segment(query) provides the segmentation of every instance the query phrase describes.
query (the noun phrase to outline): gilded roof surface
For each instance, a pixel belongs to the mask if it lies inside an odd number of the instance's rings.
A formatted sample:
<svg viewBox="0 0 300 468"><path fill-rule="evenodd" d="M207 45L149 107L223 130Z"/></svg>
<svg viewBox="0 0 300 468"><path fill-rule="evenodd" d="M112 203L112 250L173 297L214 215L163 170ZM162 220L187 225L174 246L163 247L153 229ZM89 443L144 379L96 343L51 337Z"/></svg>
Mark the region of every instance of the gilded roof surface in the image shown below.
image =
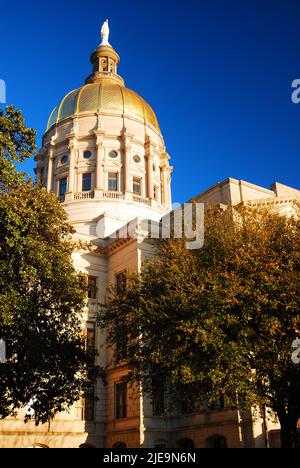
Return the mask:
<svg viewBox="0 0 300 468"><path fill-rule="evenodd" d="M81 114L102 111L115 111L143 119L146 124L151 124L159 131L158 121L153 110L143 98L133 91L111 80L101 80L101 81L85 85L82 87L72 91L65 96L60 103L52 112L48 121L47 130L53 125L68 117L77 114Z"/></svg>

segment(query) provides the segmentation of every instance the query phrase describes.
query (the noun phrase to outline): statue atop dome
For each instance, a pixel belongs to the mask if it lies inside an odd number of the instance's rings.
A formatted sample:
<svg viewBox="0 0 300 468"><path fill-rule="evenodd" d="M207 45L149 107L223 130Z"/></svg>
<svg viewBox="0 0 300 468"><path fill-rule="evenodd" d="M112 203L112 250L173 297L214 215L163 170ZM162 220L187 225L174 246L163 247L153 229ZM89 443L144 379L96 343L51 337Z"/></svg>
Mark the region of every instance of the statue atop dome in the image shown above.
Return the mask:
<svg viewBox="0 0 300 468"><path fill-rule="evenodd" d="M101 33L102 41L100 45L110 46L108 45L110 45L108 41L109 37L110 30L109 29L108 18L103 24L101 29Z"/></svg>

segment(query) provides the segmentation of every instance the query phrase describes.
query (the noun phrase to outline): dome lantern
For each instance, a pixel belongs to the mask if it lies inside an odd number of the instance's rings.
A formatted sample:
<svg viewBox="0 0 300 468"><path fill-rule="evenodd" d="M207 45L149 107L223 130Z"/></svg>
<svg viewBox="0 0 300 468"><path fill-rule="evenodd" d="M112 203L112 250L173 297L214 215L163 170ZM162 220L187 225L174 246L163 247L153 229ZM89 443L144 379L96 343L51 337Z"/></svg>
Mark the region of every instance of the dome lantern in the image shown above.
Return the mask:
<svg viewBox="0 0 300 468"><path fill-rule="evenodd" d="M109 36L109 31L108 20L106 20L103 25L101 30L102 42L92 54L90 58L93 68L93 73L86 80L86 84L96 82L104 78L108 78L124 85L124 81L117 73L118 64L120 63L120 57L114 49L108 42Z"/></svg>

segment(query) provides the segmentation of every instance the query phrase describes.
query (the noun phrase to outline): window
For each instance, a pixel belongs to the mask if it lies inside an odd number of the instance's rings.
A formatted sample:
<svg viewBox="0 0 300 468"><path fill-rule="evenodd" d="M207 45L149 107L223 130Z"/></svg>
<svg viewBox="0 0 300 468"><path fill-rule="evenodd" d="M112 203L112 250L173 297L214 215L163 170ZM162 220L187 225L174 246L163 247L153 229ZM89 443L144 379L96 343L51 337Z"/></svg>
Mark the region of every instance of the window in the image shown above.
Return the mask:
<svg viewBox="0 0 300 468"><path fill-rule="evenodd" d="M109 153L109 157L113 159L117 158L118 157L118 153L117 152L113 150L114 151L110 151Z"/></svg>
<svg viewBox="0 0 300 468"><path fill-rule="evenodd" d="M97 278L92 276L89 276L88 279L88 298L91 299L96 299L97 297Z"/></svg>
<svg viewBox="0 0 300 468"><path fill-rule="evenodd" d="M225 399L224 395L220 395L220 397L214 402L209 405L209 410L213 411L216 410L221 410L225 409Z"/></svg>
<svg viewBox="0 0 300 468"><path fill-rule="evenodd" d="M118 191L118 173L114 173L110 172L108 174L108 190L111 191Z"/></svg>
<svg viewBox="0 0 300 468"><path fill-rule="evenodd" d="M95 400L94 393L94 389L91 389L87 390L84 396L84 420L87 421L93 421L94 419Z"/></svg>
<svg viewBox="0 0 300 468"><path fill-rule="evenodd" d="M82 191L90 191L91 189L91 178L92 174L90 173L84 173L82 177Z"/></svg>
<svg viewBox="0 0 300 468"><path fill-rule="evenodd" d="M127 384L123 382L115 384L115 395L116 401L115 399L116 405L116 419L123 419L127 417Z"/></svg>
<svg viewBox="0 0 300 468"><path fill-rule="evenodd" d="M115 275L115 286L116 292L118 295L122 294L126 290L127 284L127 274L126 270L124 271L119 273Z"/></svg>
<svg viewBox="0 0 300 468"><path fill-rule="evenodd" d="M66 155L64 155L61 159L61 164L63 164L63 165L67 163L68 163L69 159L70 158Z"/></svg>
<svg viewBox="0 0 300 468"><path fill-rule="evenodd" d="M87 322L83 331L86 343L86 348L89 350L95 350L95 323L93 322Z"/></svg>
<svg viewBox="0 0 300 468"><path fill-rule="evenodd" d="M216 434L208 438L205 443L205 448L216 449L222 449L227 448L227 441L225 437L221 435Z"/></svg>
<svg viewBox="0 0 300 468"><path fill-rule="evenodd" d="M79 401L77 406L76 407L76 418L80 420L91 421L95 420L94 419L95 407L95 400L94 389L92 388L88 388L90 389L87 389L82 397Z"/></svg>
<svg viewBox="0 0 300 468"><path fill-rule="evenodd" d="M84 159L90 159L92 156L92 152L90 151L84 151L83 155Z"/></svg>
<svg viewBox="0 0 300 468"><path fill-rule="evenodd" d="M164 413L165 409L164 394L164 383L161 379L157 378L153 378L152 381L152 402L153 416L160 416Z"/></svg>
<svg viewBox="0 0 300 468"><path fill-rule="evenodd" d="M123 449L127 448L127 445L125 443L121 442L115 442L117 443L113 444L112 448L117 449Z"/></svg>
<svg viewBox="0 0 300 468"><path fill-rule="evenodd" d="M154 442L154 448L157 449L166 449L167 447L167 441L163 440L158 440Z"/></svg>
<svg viewBox="0 0 300 468"><path fill-rule="evenodd" d="M195 448L194 441L191 439L185 438L178 441L177 442L177 446L179 449L183 449L192 450Z"/></svg>
<svg viewBox="0 0 300 468"><path fill-rule="evenodd" d="M65 199L65 194L67 191L67 178L65 177L66 178L61 178L59 181L59 197L61 202L63 202Z"/></svg>
<svg viewBox="0 0 300 468"><path fill-rule="evenodd" d="M137 195L141 195L142 193L142 179L138 177L133 177L133 193Z"/></svg>
<svg viewBox="0 0 300 468"><path fill-rule="evenodd" d="M128 342L128 338L124 324L125 323L121 323L116 330L116 347L115 360L116 364L120 364L119 363L127 358Z"/></svg>
<svg viewBox="0 0 300 468"><path fill-rule="evenodd" d="M139 162L140 164L141 160L140 156L136 155L133 157L133 161L138 164Z"/></svg>
<svg viewBox="0 0 300 468"><path fill-rule="evenodd" d="M154 184L153 191L154 198L157 202L159 199L159 190L158 186L155 186Z"/></svg>
<svg viewBox="0 0 300 468"><path fill-rule="evenodd" d="M181 406L182 414L190 414L203 411L203 401L199 401L199 391L197 391L197 383L196 385L190 384L186 384L181 387Z"/></svg>

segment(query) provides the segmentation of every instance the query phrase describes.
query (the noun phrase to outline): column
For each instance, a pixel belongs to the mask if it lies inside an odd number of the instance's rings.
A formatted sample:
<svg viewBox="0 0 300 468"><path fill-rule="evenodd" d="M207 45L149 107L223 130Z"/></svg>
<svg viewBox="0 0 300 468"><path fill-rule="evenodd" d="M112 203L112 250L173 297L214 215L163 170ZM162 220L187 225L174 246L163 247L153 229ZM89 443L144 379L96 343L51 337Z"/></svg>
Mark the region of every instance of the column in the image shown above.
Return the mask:
<svg viewBox="0 0 300 468"><path fill-rule="evenodd" d="M51 145L49 152L48 162L47 177L47 189L48 191L52 191L53 187L53 167L54 151L54 147Z"/></svg>
<svg viewBox="0 0 300 468"><path fill-rule="evenodd" d="M96 166L95 189L95 197L99 196L100 197L102 192L104 189L104 175L103 171L104 163L104 143L103 145L104 132L98 130L94 132L96 137Z"/></svg>
<svg viewBox="0 0 300 468"><path fill-rule="evenodd" d="M124 148L124 191L126 192L130 192L132 191L131 186L131 145L129 145Z"/></svg>
<svg viewBox="0 0 300 468"><path fill-rule="evenodd" d="M69 141L69 147L68 145L69 151L69 166L68 187L68 193L74 194L74 186L75 168L76 148L77 144L77 140L74 138Z"/></svg>
<svg viewBox="0 0 300 468"><path fill-rule="evenodd" d="M148 137L146 140L145 146L146 164L146 171L147 191L147 196L149 199L153 199L154 195L153 194L153 170L152 163L153 165L152 153L154 145L153 145Z"/></svg>
<svg viewBox="0 0 300 468"><path fill-rule="evenodd" d="M131 155L132 143L133 135L129 133L125 129L122 135L123 150L124 154L123 155L123 189L126 195L127 193L129 198L131 195L132 190L131 177Z"/></svg>

